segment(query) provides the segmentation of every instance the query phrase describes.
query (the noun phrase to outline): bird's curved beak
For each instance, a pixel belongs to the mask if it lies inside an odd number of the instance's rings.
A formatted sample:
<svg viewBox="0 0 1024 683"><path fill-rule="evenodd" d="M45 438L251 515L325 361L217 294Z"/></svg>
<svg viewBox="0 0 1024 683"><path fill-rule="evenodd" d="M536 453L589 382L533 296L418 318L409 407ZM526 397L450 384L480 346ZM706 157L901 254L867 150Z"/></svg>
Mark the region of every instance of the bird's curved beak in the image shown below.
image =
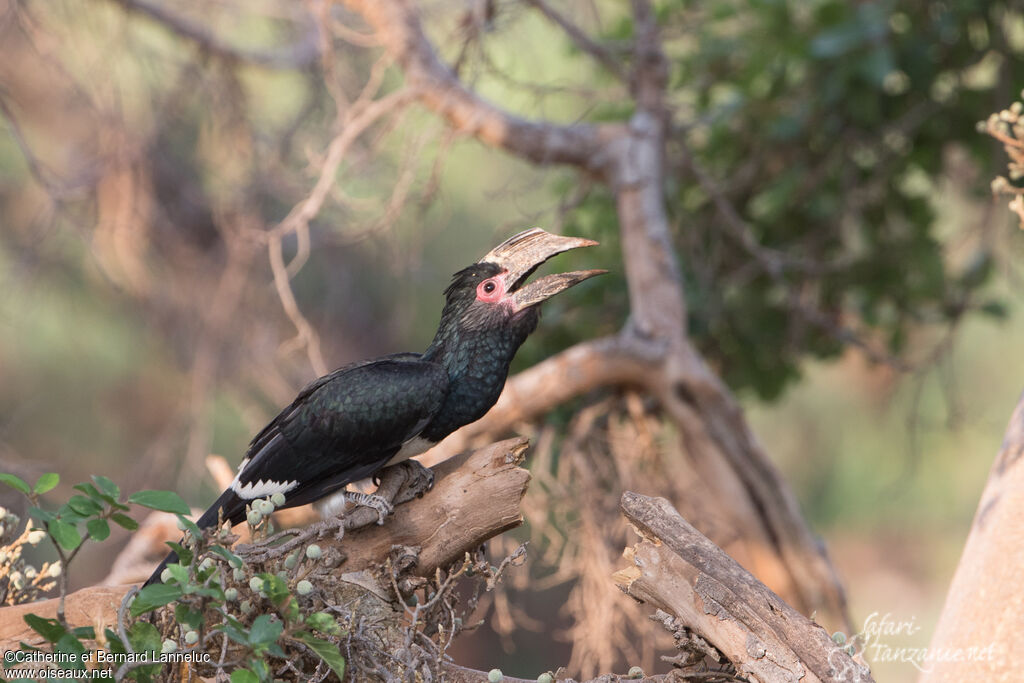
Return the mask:
<svg viewBox="0 0 1024 683"><path fill-rule="evenodd" d="M598 245L596 241L583 238L554 235L539 228L532 228L515 235L490 251L481 261L495 263L507 271L506 281L513 305L517 312L542 302L582 281L607 272L603 270L590 270L548 275L524 286L527 278L548 259L560 253L577 248Z"/></svg>

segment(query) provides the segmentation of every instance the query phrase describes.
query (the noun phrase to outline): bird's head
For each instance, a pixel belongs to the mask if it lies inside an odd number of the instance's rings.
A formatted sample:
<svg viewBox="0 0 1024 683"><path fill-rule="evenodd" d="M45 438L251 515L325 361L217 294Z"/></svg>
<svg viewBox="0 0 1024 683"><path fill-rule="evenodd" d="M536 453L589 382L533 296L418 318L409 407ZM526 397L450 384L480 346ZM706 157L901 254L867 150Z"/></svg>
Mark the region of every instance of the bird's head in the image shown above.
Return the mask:
<svg viewBox="0 0 1024 683"><path fill-rule="evenodd" d="M548 259L562 252L577 248L596 245L596 241L582 238L554 235L539 228L532 228L515 235L493 249L478 262L455 274L452 282L445 293L446 301L442 319L465 329L475 329L501 327L520 322L530 325L527 335L536 323L538 304L589 278L607 272L603 270L591 270L552 274L527 283L529 276Z"/></svg>

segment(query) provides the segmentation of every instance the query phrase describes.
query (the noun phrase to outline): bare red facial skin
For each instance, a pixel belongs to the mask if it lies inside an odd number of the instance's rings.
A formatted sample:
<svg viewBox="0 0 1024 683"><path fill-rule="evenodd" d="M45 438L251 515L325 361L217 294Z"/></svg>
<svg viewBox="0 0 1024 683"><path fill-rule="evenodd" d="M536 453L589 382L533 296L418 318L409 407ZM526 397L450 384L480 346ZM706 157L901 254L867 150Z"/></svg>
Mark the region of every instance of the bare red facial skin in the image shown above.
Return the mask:
<svg viewBox="0 0 1024 683"><path fill-rule="evenodd" d="M477 300L487 303L496 303L502 300L505 294L505 286L503 277L499 275L487 279L480 283L476 289Z"/></svg>

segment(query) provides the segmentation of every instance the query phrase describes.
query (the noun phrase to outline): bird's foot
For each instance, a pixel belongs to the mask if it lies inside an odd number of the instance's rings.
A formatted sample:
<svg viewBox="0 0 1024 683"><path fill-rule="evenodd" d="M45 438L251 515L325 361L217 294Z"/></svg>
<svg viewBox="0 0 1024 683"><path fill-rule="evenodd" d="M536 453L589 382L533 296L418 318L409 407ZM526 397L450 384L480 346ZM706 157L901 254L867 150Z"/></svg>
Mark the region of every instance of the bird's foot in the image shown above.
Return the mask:
<svg viewBox="0 0 1024 683"><path fill-rule="evenodd" d="M376 511L378 516L377 525L383 525L386 517L394 512L394 508L390 501L384 497L373 494L368 494L360 492L346 491L345 494L346 501L351 501L356 505L370 508Z"/></svg>
<svg viewBox="0 0 1024 683"><path fill-rule="evenodd" d="M418 461L409 459L393 467L404 467L406 478L395 498L395 503L409 501L414 497L419 498L434 487L435 472Z"/></svg>

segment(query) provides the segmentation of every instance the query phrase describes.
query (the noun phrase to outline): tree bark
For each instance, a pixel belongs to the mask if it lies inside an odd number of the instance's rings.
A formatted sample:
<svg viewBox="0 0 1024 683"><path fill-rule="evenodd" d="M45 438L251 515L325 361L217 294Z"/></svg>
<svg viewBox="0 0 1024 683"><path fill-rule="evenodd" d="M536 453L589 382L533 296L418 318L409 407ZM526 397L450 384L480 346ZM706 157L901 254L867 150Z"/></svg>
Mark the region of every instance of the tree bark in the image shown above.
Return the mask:
<svg viewBox="0 0 1024 683"><path fill-rule="evenodd" d="M720 651L736 668L738 674L760 681L872 681L867 669L834 643L823 628L802 615L749 573L681 517L667 500L626 492L621 499L622 512L641 536L641 541L624 552L631 565L613 576L620 589L640 601L649 603L677 617L682 627L696 633Z"/></svg>
<svg viewBox="0 0 1024 683"><path fill-rule="evenodd" d="M971 529L928 652L931 659L923 663L922 683L955 682L969 680L996 682L1020 681L1022 667L1014 655L1024 628L1024 513L1024 397L1022 395L1013 413L981 498Z"/></svg>

